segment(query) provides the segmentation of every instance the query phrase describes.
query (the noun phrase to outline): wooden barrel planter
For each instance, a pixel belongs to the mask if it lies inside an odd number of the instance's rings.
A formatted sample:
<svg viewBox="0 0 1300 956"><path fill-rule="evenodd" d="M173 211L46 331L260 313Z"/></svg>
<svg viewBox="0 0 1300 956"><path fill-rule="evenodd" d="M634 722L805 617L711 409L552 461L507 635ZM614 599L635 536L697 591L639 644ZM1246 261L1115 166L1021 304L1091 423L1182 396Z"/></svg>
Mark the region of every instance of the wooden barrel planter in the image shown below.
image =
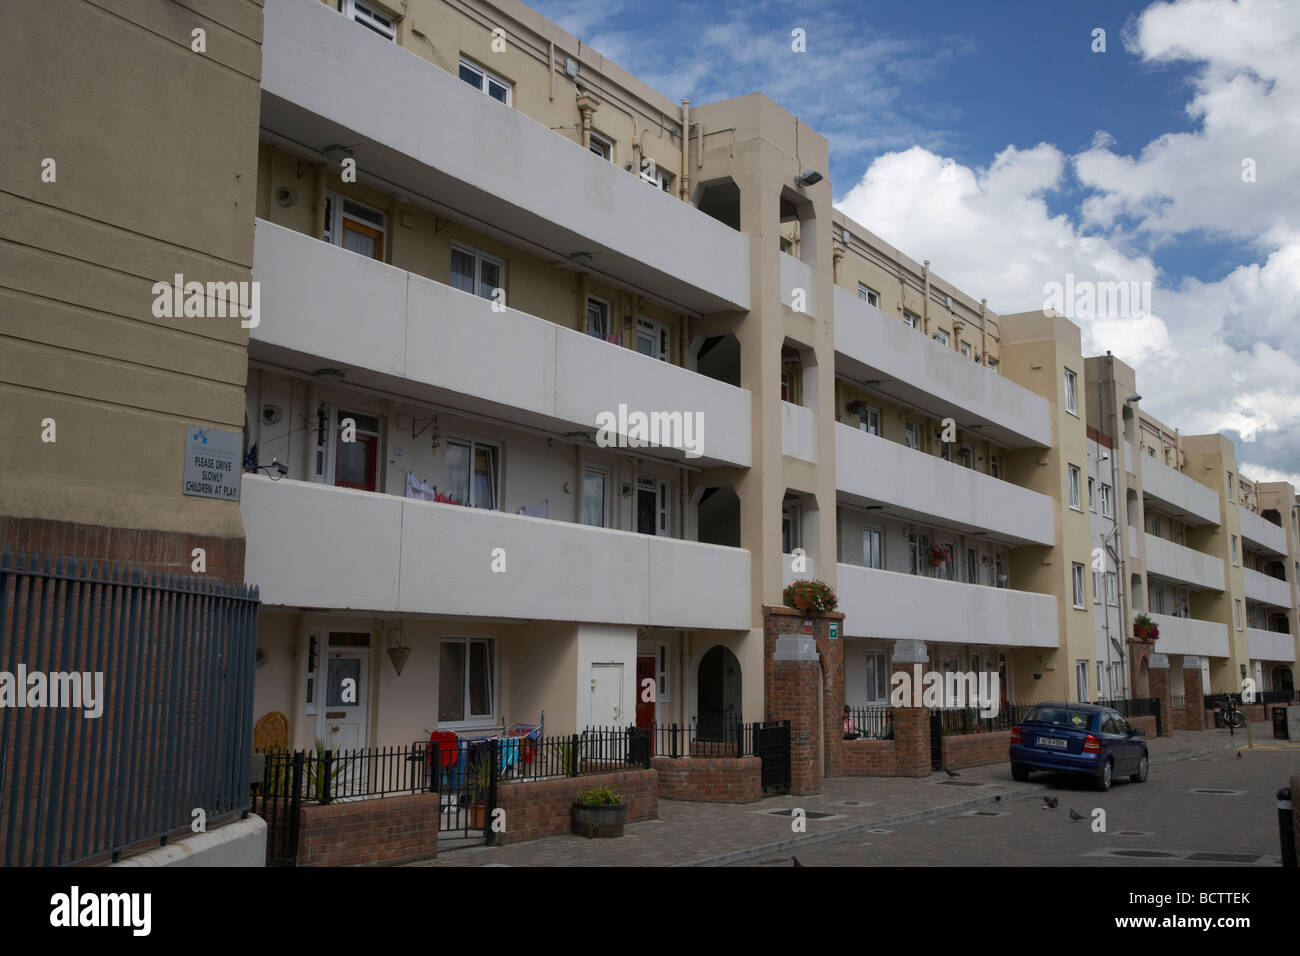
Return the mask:
<svg viewBox="0 0 1300 956"><path fill-rule="evenodd" d="M575 803L572 808L572 833L587 838L615 838L623 836L627 810L627 804L605 805L590 805Z"/></svg>

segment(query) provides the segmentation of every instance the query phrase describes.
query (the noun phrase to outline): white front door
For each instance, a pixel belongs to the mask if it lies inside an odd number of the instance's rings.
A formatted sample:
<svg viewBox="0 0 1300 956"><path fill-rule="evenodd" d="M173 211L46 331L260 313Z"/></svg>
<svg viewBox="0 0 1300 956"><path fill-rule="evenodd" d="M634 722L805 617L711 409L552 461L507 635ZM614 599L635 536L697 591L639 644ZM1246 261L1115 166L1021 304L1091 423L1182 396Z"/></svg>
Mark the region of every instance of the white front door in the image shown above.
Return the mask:
<svg viewBox="0 0 1300 956"><path fill-rule="evenodd" d="M637 330L636 349L642 354L664 361L669 361L670 338L668 327L662 323L645 317L637 317Z"/></svg>
<svg viewBox="0 0 1300 956"><path fill-rule="evenodd" d="M327 654L323 707L318 718L318 735L327 749L334 751L360 749L368 747L368 676L369 650L330 648Z"/></svg>
<svg viewBox="0 0 1300 956"><path fill-rule="evenodd" d="M623 663L592 663L591 668L590 688L591 692L591 723L597 727L615 726L623 724L623 703L622 699L623 671Z"/></svg>

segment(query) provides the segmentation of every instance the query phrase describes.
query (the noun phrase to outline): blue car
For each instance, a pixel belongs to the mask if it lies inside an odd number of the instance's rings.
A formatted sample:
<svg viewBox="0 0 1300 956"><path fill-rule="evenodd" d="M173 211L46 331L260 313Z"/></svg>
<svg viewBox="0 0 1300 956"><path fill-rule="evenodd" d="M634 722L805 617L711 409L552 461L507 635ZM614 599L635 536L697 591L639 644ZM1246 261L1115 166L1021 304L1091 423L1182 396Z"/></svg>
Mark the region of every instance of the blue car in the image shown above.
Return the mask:
<svg viewBox="0 0 1300 956"><path fill-rule="evenodd" d="M1109 790L1114 777L1126 775L1134 782L1143 782L1148 778L1149 759L1144 730L1131 727L1123 717L1113 710L1099 705L1067 703L1041 703L1033 707L1019 724L1012 729L1009 756L1013 779L1025 782L1033 769L1080 774L1091 777L1097 790Z"/></svg>

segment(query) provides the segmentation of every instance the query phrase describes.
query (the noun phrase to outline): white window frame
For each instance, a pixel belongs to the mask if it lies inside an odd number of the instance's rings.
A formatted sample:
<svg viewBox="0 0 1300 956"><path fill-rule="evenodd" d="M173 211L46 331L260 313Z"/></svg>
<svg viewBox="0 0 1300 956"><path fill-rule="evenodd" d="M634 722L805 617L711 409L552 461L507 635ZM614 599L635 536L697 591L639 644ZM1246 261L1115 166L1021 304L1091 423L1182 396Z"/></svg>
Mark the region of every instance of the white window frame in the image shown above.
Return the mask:
<svg viewBox="0 0 1300 956"><path fill-rule="evenodd" d="M1081 511L1081 494L1080 481L1081 473L1079 467L1072 464L1068 464L1069 492L1069 506L1072 510Z"/></svg>
<svg viewBox="0 0 1300 956"><path fill-rule="evenodd" d="M1235 535L1230 535L1232 564L1234 566L1238 566L1238 537Z"/></svg>
<svg viewBox="0 0 1300 956"><path fill-rule="evenodd" d="M1000 455L991 455L989 462L989 473L991 477L1002 479L1002 460Z"/></svg>
<svg viewBox="0 0 1300 956"><path fill-rule="evenodd" d="M965 547L966 573L966 583L977 585L979 582L979 557L977 548Z"/></svg>
<svg viewBox="0 0 1300 956"><path fill-rule="evenodd" d="M937 329L933 336L933 339L938 342L944 347L948 347L948 333L942 329Z"/></svg>
<svg viewBox="0 0 1300 956"><path fill-rule="evenodd" d="M1234 618L1236 630L1240 631L1243 629L1242 620L1242 603L1241 599L1234 599Z"/></svg>
<svg viewBox="0 0 1300 956"><path fill-rule="evenodd" d="M881 527L867 526L863 528L863 567L884 570L885 566L884 531ZM875 550L878 563L873 564L871 554L872 548L868 545L872 535L875 539Z"/></svg>
<svg viewBox="0 0 1300 956"><path fill-rule="evenodd" d="M651 490L655 491L656 507L655 519L656 523L655 536L671 536L671 504L672 490L668 480L648 475L639 475L637 481L637 491L639 496L640 490ZM637 511L637 499L633 499L633 521L635 525ZM633 530L640 532L634 526Z"/></svg>
<svg viewBox="0 0 1300 956"><path fill-rule="evenodd" d="M608 341L611 334L612 324L612 306L609 301L601 297L593 295L587 295L587 323L586 334L602 341ZM597 335L591 331L591 309L594 302L603 314L604 330L602 334Z"/></svg>
<svg viewBox="0 0 1300 956"><path fill-rule="evenodd" d="M342 248L343 222L345 217L365 227L378 231L383 238L385 257L388 251L387 222L387 214L381 210L347 196L331 191L326 191L326 203L325 234L322 238L325 242ZM378 222L360 215L356 212L344 210L348 205L378 217Z"/></svg>
<svg viewBox="0 0 1300 956"><path fill-rule="evenodd" d="M963 340L959 344L959 350L962 355L969 358L972 354L972 347L970 343Z"/></svg>
<svg viewBox="0 0 1300 956"><path fill-rule="evenodd" d="M338 10L344 15L375 33L391 41L396 41L396 20L385 13L360 0L338 0Z"/></svg>
<svg viewBox="0 0 1300 956"><path fill-rule="evenodd" d="M384 416L380 413L362 409L356 406L327 405L326 412L325 446L317 445L318 461L323 469L316 474L317 481L334 487L336 477L337 439L341 427L340 416L346 415L350 417L360 416L376 419L378 430L364 429L358 421L355 434L375 437L376 461L376 492L383 492L383 462L385 454L384 433ZM317 431L313 422L311 431Z"/></svg>
<svg viewBox="0 0 1300 956"><path fill-rule="evenodd" d="M920 451L920 429L916 422L905 421L904 426L904 435L905 439L904 443L907 448Z"/></svg>
<svg viewBox="0 0 1300 956"><path fill-rule="evenodd" d="M598 465L585 465L583 479L583 507L581 515L582 524L589 527L609 527L610 513L609 501L610 491L610 472L607 467ZM603 477L604 492L601 503L601 510L602 522L598 525L590 525L586 520L586 501L588 497L586 489L586 481L589 474Z"/></svg>
<svg viewBox="0 0 1300 956"><path fill-rule="evenodd" d="M1076 662L1076 689L1079 701L1084 702L1089 700L1088 681L1088 661L1084 660L1080 660Z"/></svg>
<svg viewBox="0 0 1300 956"><path fill-rule="evenodd" d="M1113 487L1103 482L1100 485L1100 514L1107 517L1111 516L1112 488Z"/></svg>
<svg viewBox="0 0 1300 956"><path fill-rule="evenodd" d="M637 351L641 354L639 347L640 336L644 333L652 336L654 343L654 351L648 357L654 358L660 361L669 362L671 353L671 329L666 323L639 314L637 318L635 332L637 337L633 344Z"/></svg>
<svg viewBox="0 0 1300 956"><path fill-rule="evenodd" d="M1078 418L1077 387L1077 376L1075 372L1068 368L1064 368L1065 384L1065 389L1066 411L1070 414Z"/></svg>
<svg viewBox="0 0 1300 956"><path fill-rule="evenodd" d="M451 249L474 258L474 282L475 288L471 294L492 301L494 297L494 292L497 286L489 287L483 281L483 263L489 263L497 266L502 284L499 288L503 288L506 280L505 262L476 248L460 242L451 242ZM468 290L455 289L457 291L468 292ZM449 280L451 275L449 262Z"/></svg>
<svg viewBox="0 0 1300 956"><path fill-rule="evenodd" d="M476 456L476 450L481 447L494 449L495 473L493 482L496 500L490 508L485 508L481 510L502 510L502 496L503 485L502 480L504 467L502 445L497 441L490 441L463 435L448 436L447 446L455 445L467 447L469 455L468 466L468 501L463 503L469 507L480 508L475 499L474 464ZM449 463L444 462L444 466L449 468ZM449 488L447 493L451 493Z"/></svg>
<svg viewBox="0 0 1300 956"><path fill-rule="evenodd" d="M494 727L498 723L500 676L500 656L495 637L474 635L440 637L438 642L439 652L439 690L438 694L440 698L441 666L442 668L441 651L443 644L458 643L465 645L464 693L465 717L458 721L439 721L439 728L448 730ZM487 643L491 657L491 712L487 715L474 715L470 713L470 676L471 646L475 643ZM441 711L441 700L437 705Z"/></svg>
<svg viewBox="0 0 1300 956"><path fill-rule="evenodd" d="M1234 491L1233 472L1227 472L1227 497L1228 501L1234 501Z"/></svg>
<svg viewBox="0 0 1300 956"><path fill-rule="evenodd" d="M907 310L904 310L902 320L909 328L916 329L920 329L920 316Z"/></svg>
<svg viewBox="0 0 1300 956"><path fill-rule="evenodd" d="M1117 573L1109 571L1105 573L1105 581L1106 603L1110 606L1117 606L1118 601L1117 588Z"/></svg>
<svg viewBox="0 0 1300 956"><path fill-rule="evenodd" d="M859 430L879 437L881 433L881 414L878 407L865 405L859 412Z"/></svg>
<svg viewBox="0 0 1300 956"><path fill-rule="evenodd" d="M974 453L973 446L969 443L961 443L958 448L957 460L960 465L967 468L973 469L974 465Z"/></svg>
<svg viewBox="0 0 1300 956"><path fill-rule="evenodd" d="M879 293L875 290L863 283L858 282L858 297L872 306L879 308Z"/></svg>
<svg viewBox="0 0 1300 956"><path fill-rule="evenodd" d="M1087 481L1089 505L1090 512L1096 513L1097 509L1096 504L1096 482L1093 477L1089 477Z"/></svg>
<svg viewBox="0 0 1300 956"><path fill-rule="evenodd" d="M783 544L783 553L792 554L794 549L802 547L801 524L802 520L801 505L797 498L785 498L782 503L782 527L783 539L788 538L789 548L785 547L785 540Z"/></svg>
<svg viewBox="0 0 1300 956"><path fill-rule="evenodd" d="M657 702L671 702L671 687L669 671L669 663L668 644L662 641L657 643L655 650L656 685L657 697Z"/></svg>
<svg viewBox="0 0 1300 956"><path fill-rule="evenodd" d="M1086 609L1086 593L1084 581L1084 565L1075 561L1072 565L1072 592L1073 608L1082 610Z"/></svg>
<svg viewBox="0 0 1300 956"><path fill-rule="evenodd" d="M462 55L459 59L459 68L469 70L479 75L479 91L495 100L489 91L489 83L495 83L505 89L506 95L503 105L508 107L512 105L513 97L513 84L488 70L484 67ZM457 76L463 82L469 82L460 76L458 68Z"/></svg>
<svg viewBox="0 0 1300 956"><path fill-rule="evenodd" d="M999 360L995 357L988 357L986 367L991 371L997 374L1000 374L999 369Z"/></svg>
<svg viewBox="0 0 1300 956"><path fill-rule="evenodd" d="M615 145L613 140L608 137L591 130L588 150L603 159L613 163L615 159ZM601 149L593 148L597 146Z"/></svg>
<svg viewBox="0 0 1300 956"><path fill-rule="evenodd" d="M1092 570L1092 586L1093 600L1094 604L1100 604L1101 602L1099 583L1103 573L1102 571Z"/></svg>

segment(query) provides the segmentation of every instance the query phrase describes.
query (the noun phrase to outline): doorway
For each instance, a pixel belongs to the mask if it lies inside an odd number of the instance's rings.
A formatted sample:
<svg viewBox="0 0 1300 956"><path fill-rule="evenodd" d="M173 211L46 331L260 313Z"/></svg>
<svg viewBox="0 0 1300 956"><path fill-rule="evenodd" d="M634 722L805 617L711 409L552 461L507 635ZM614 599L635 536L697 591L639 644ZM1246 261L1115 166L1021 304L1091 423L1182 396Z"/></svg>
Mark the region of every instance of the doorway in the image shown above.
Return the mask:
<svg viewBox="0 0 1300 956"><path fill-rule="evenodd" d="M328 750L354 750L368 747L368 738L370 634L366 633L335 633L329 634L324 691L325 701L317 719L317 736Z"/></svg>
<svg viewBox="0 0 1300 956"><path fill-rule="evenodd" d="M697 691L697 718L699 739L728 740L728 732L734 734L736 725L741 722L741 668L738 660L730 649L719 645L710 649L701 659L698 670Z"/></svg>

